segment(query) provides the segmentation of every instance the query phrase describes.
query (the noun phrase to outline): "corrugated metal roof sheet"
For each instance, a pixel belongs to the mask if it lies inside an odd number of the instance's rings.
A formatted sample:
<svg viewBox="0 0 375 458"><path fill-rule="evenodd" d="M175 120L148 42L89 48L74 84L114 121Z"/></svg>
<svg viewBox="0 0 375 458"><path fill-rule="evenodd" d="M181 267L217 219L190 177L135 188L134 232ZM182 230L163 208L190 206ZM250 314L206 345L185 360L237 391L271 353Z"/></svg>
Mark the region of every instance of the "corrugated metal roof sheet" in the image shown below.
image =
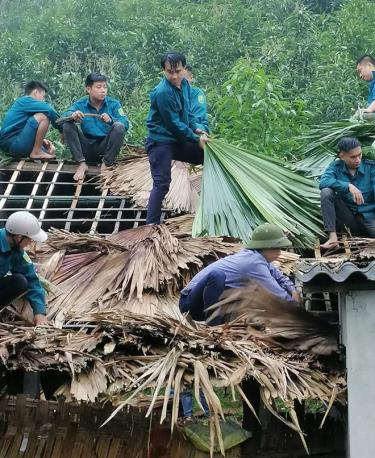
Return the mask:
<svg viewBox="0 0 375 458"><path fill-rule="evenodd" d="M311 260L312 261L301 261L298 266L296 273L296 277L299 282L306 283L319 279L327 279L337 283L343 283L359 276L363 278L364 280L375 281L375 261L371 261L369 264L363 263L358 264L348 261L333 265L328 264L330 263Z"/></svg>

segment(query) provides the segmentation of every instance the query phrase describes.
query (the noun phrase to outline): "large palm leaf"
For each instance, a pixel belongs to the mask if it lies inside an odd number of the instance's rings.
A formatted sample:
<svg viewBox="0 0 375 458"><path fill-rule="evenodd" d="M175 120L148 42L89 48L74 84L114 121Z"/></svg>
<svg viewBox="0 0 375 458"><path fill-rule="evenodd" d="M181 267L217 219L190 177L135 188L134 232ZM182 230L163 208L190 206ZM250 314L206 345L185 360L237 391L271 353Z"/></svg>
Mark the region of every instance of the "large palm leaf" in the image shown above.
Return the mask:
<svg viewBox="0 0 375 458"><path fill-rule="evenodd" d="M193 227L194 236L205 235L229 235L238 237L244 240L248 239L255 227L264 222L270 222L276 224L286 231L290 232L299 246L309 246L313 245L316 235L321 233L321 225L319 213L319 191L314 181L298 174L285 167L282 161L242 149L218 140L211 140L207 145L205 151L205 163L203 181L199 207Z"/></svg>

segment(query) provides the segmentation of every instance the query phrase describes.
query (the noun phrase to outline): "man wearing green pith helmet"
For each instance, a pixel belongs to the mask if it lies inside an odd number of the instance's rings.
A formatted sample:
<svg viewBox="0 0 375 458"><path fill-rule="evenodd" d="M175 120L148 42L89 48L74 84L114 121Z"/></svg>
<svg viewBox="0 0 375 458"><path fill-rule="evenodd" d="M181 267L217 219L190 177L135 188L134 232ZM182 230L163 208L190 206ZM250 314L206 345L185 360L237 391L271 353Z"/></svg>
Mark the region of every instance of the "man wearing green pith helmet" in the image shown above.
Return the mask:
<svg viewBox="0 0 375 458"><path fill-rule="evenodd" d="M242 250L236 254L227 256L211 264L198 273L181 292L179 307L182 312L189 312L192 318L198 321L206 320L206 309L217 302L225 289L244 287L247 281L252 280L257 282L266 289L275 295L285 300L299 302L300 298L293 282L271 263L280 256L281 249L290 248L292 244L279 227L273 224L266 223L261 225L254 230L251 238ZM222 318L218 317L210 321L211 325L221 324Z"/></svg>

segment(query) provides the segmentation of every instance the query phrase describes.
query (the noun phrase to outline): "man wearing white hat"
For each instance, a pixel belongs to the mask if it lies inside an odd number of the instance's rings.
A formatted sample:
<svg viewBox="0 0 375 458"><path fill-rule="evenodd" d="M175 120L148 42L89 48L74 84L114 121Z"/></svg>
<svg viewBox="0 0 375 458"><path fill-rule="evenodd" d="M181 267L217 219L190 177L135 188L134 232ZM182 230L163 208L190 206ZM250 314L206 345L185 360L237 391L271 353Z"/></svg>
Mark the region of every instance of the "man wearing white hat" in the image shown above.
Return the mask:
<svg viewBox="0 0 375 458"><path fill-rule="evenodd" d="M33 264L24 249L32 242L43 242L47 240L47 234L41 229L41 225L35 216L27 211L19 211L10 215L6 223L5 228L0 229L0 310L15 299L24 295L29 302L33 309L34 315L34 324L38 325L47 323L46 313L45 292L41 285Z"/></svg>

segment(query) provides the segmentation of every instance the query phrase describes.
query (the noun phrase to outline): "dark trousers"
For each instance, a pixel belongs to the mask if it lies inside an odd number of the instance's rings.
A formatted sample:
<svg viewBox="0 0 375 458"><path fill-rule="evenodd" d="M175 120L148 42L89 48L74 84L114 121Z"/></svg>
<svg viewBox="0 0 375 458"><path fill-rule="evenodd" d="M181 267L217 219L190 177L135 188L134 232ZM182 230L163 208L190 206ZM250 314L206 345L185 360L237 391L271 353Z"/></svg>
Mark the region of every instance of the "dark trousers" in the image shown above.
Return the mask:
<svg viewBox="0 0 375 458"><path fill-rule="evenodd" d="M76 123L72 122L66 122L63 126L64 143L68 146L72 154L73 158L76 162L91 162L96 163L102 160L106 166L110 166L114 163L123 143L125 132L125 126L119 122L114 122L109 133L106 137L95 139L86 137Z"/></svg>
<svg viewBox="0 0 375 458"><path fill-rule="evenodd" d="M323 188L321 191L321 211L325 230L328 232L345 232L346 228L349 229L352 235L363 235L371 237L375 237L375 220L366 220L359 214L354 214L352 210L347 206L337 193L330 188Z"/></svg>
<svg viewBox="0 0 375 458"><path fill-rule="evenodd" d="M179 305L181 312L184 313L188 312L195 321L203 321L208 318L206 309L212 305L218 302L225 289L226 274L218 270L213 270L201 280L186 294L181 294ZM218 316L208 323L213 326L218 325L223 323L223 317Z"/></svg>
<svg viewBox="0 0 375 458"><path fill-rule="evenodd" d="M162 203L164 198L168 192L171 180L171 170L172 160L176 160L189 163L196 165L203 164L204 154L203 150L199 147L198 143L191 142L183 143L162 143L147 139L146 144L146 150L148 155L153 183L153 187L149 197L146 224L160 224Z"/></svg>
<svg viewBox="0 0 375 458"><path fill-rule="evenodd" d="M26 278L21 274L13 274L0 279L0 308L7 306L10 302L26 293L28 288L28 284Z"/></svg>

